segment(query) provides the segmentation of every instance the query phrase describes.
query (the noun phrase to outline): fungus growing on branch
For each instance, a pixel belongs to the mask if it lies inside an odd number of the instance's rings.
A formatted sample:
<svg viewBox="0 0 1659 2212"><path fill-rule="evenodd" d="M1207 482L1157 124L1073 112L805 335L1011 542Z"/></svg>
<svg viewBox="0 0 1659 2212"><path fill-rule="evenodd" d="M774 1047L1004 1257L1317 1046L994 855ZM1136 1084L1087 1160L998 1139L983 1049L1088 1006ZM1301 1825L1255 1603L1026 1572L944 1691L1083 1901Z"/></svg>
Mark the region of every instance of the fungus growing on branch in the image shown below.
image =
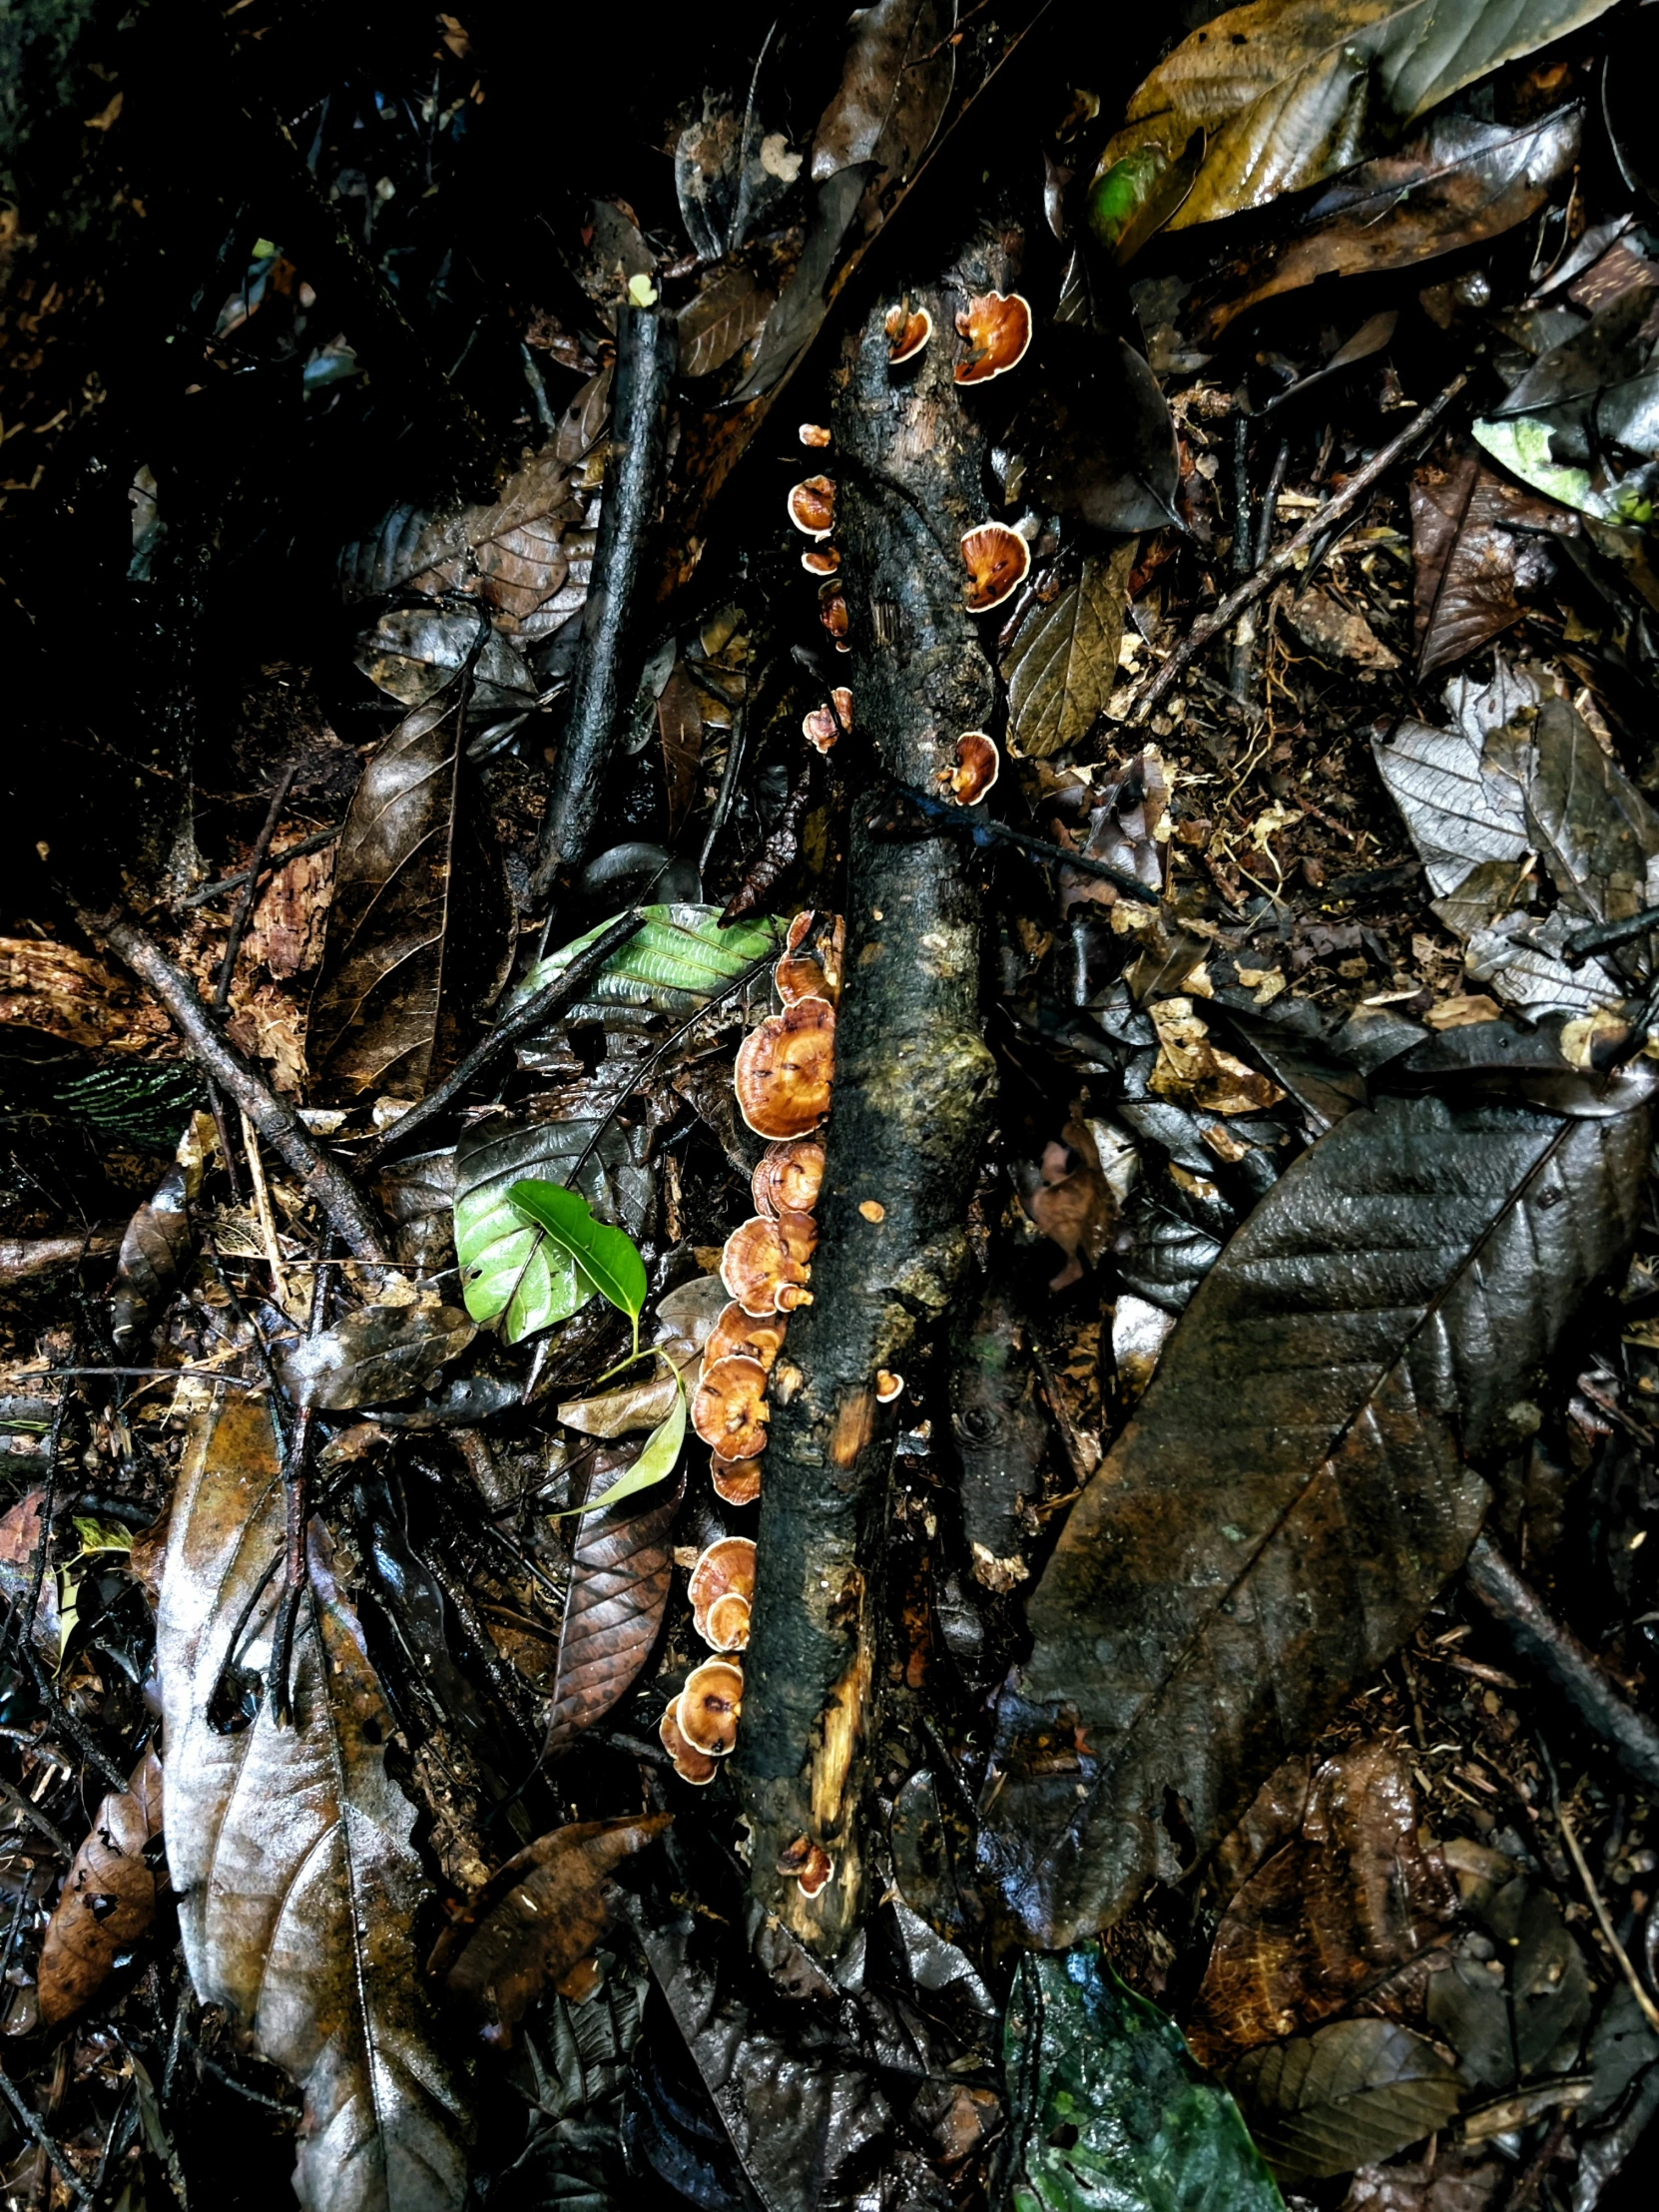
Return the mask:
<svg viewBox="0 0 1659 2212"><path fill-rule="evenodd" d="M689 1677L673 1710L679 1731L693 1749L715 1759L726 1757L735 1747L743 1700L744 1678L740 1667L726 1658L714 1658L697 1668Z"/></svg>
<svg viewBox="0 0 1659 2212"><path fill-rule="evenodd" d="M696 1633L719 1652L742 1649L748 1638L749 1615L755 1589L756 1547L752 1538L728 1535L707 1546L693 1567L688 1592Z"/></svg>
<svg viewBox="0 0 1659 2212"><path fill-rule="evenodd" d="M954 802L966 806L975 805L986 796L997 781L1000 769L1000 754L994 742L984 732L967 732L956 740L954 768L940 771L938 781L947 787Z"/></svg>
<svg viewBox="0 0 1659 2212"><path fill-rule="evenodd" d="M1020 532L999 522L976 525L961 536L960 544L967 575L964 603L970 613L983 613L1001 604L1012 595L1029 570L1031 556L1028 542Z"/></svg>
<svg viewBox="0 0 1659 2212"><path fill-rule="evenodd" d="M810 1215L791 1211L772 1218L758 1215L740 1226L728 1239L722 1255L722 1279L730 1294L747 1313L758 1318L777 1313L787 1313L813 1301L804 1287L809 1277L811 1257L816 1244L816 1228ZM750 1456L733 1448L727 1456ZM759 1362L751 1362L764 1377Z"/></svg>
<svg viewBox="0 0 1659 2212"><path fill-rule="evenodd" d="M696 1432L719 1456L734 1459L754 1458L765 1448L768 1413L766 1402L766 1371L757 1360L737 1354L708 1365L693 1399L691 1420Z"/></svg>
<svg viewBox="0 0 1659 2212"><path fill-rule="evenodd" d="M797 529L816 539L828 538L832 528L835 487L833 481L821 473L793 486L788 496L788 509L791 520Z"/></svg>
<svg viewBox="0 0 1659 2212"><path fill-rule="evenodd" d="M792 1002L781 1014L768 1017L745 1039L737 1054L734 1078L736 1100L746 1125L759 1136L781 1142L811 1135L830 1110L833 1068L835 1010L828 998L809 995Z"/></svg>
<svg viewBox="0 0 1659 2212"><path fill-rule="evenodd" d="M993 291L972 297L955 318L957 331L969 343L966 357L955 365L954 376L959 385L987 382L1015 367L1029 348L1032 330L1031 312L1028 301L1018 292L1006 295Z"/></svg>
<svg viewBox="0 0 1659 2212"><path fill-rule="evenodd" d="M909 309L907 303L901 302L889 309L884 319L884 328L888 343L888 365L894 367L910 360L920 353L929 341L933 327L931 315L926 308Z"/></svg>
<svg viewBox="0 0 1659 2212"><path fill-rule="evenodd" d="M689 1744L679 1726L676 1701L666 1709L659 1724L659 1736L672 1761L676 1774L684 1781L698 1788L712 1783L719 1771L719 1761Z"/></svg>
<svg viewBox="0 0 1659 2212"><path fill-rule="evenodd" d="M822 1144L810 1138L768 1147L752 1176L752 1193L758 1213L774 1217L785 1212L812 1213L822 1186L826 1155Z"/></svg>

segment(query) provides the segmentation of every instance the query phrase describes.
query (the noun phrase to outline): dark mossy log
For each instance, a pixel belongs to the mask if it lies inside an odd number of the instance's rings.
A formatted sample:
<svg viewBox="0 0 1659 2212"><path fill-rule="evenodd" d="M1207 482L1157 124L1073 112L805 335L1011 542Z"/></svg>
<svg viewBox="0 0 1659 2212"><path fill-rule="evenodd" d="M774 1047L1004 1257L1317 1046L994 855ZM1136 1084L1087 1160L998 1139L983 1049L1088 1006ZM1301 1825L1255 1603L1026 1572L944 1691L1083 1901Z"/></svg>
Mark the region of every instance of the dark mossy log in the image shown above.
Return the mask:
<svg viewBox="0 0 1659 2212"><path fill-rule="evenodd" d="M773 1377L771 1437L764 1465L756 1592L738 1762L753 1830L752 1880L757 1897L821 1953L838 1950L857 1924L864 1891L858 1808L885 1667L880 1645L893 1446L901 1400L877 1402L877 1371L910 1378L963 1280L966 1207L978 1167L994 1073L978 1016L982 896L978 859L966 838L880 836L867 824L888 810L878 781L853 808L842 990L811 1306L797 1314ZM1007 241L987 238L968 248L945 277L905 294L932 314L935 337L918 359L891 370L881 304L844 348L825 462L837 483L835 533L850 620L853 732L845 753L912 787L932 788L962 732L997 728L998 683L986 630L965 612L960 533L987 517L987 441L972 394L953 382L954 316L968 294L1009 285ZM812 1844L833 1861L833 1877L812 1898L792 1871Z"/></svg>

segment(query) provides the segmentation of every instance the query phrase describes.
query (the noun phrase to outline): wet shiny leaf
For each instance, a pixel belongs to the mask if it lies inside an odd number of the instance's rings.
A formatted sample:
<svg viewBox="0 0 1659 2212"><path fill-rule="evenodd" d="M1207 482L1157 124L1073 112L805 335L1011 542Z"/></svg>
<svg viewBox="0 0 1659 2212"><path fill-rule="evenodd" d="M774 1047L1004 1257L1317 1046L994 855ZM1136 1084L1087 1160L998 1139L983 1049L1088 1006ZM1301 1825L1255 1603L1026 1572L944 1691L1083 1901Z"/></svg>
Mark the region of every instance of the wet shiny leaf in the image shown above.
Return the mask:
<svg viewBox="0 0 1659 2212"><path fill-rule="evenodd" d="M611 1911L604 1888L606 1878L621 1862L654 1841L672 1825L672 1815L658 1814L631 1820L574 1824L542 1837L499 1870L490 1887L479 1924L445 1977L450 1994L485 2019L487 2039L505 2046L531 2003L560 1983L592 1951L610 1925Z"/></svg>
<svg viewBox="0 0 1659 2212"><path fill-rule="evenodd" d="M181 1468L160 1597L157 1660L163 1706L168 1855L187 1961L200 1999L221 2004L306 2095L294 2185L305 2212L453 2212L465 2194L464 2128L458 2091L436 2049L411 1945L411 1923L429 1895L412 1842L416 1813L386 1773L385 1746L393 1731L353 1613L332 1579L327 1539L312 1522L309 1592L294 1645L294 1723L278 1727L264 1693L249 1723L226 1734L211 1716L224 1671L238 1665L257 1676L267 1667L279 1579L256 1594L282 1541L283 1497L270 1407L241 1393L200 1413Z"/></svg>
<svg viewBox="0 0 1659 2212"><path fill-rule="evenodd" d="M1001 2175L1012 2212L1280 2212L1281 2199L1227 2090L1200 2074L1173 2022L1127 1988L1092 1944L1061 1956L1023 1957L1018 1967L1004 2027L1004 2063L1012 2094L1011 2127L1002 2153Z"/></svg>
<svg viewBox="0 0 1659 2212"><path fill-rule="evenodd" d="M854 13L841 84L819 123L811 155L811 180L820 185L855 164L873 163L878 186L909 177L933 137L948 105L954 78L954 0L878 0Z"/></svg>
<svg viewBox="0 0 1659 2212"><path fill-rule="evenodd" d="M1216 1841L1262 1779L1317 1728L1348 1687L1386 1657L1461 1562L1483 1514L1486 1486L1461 1455L1500 1443L1518 1378L1544 1362L1578 1302L1630 1247L1646 1140L1645 1085L1629 1084L1630 1110L1602 1123L1416 1095L1349 1114L1281 1176L1198 1290L1134 1418L1074 1509L1028 1610L1034 1653L1004 1694L997 1766L1007 1778L987 1804L989 1857L1031 1939L1051 1946L1111 1921L1154 1875L1171 1881Z"/></svg>
<svg viewBox="0 0 1659 2212"><path fill-rule="evenodd" d="M1299 2182L1339 2174L1401 2151L1444 2125L1457 2110L1461 2091L1454 2071L1429 2041L1388 2019L1358 2018L1337 2022L1309 2036L1269 2045L1243 2058L1229 2077L1262 2151L1282 2179Z"/></svg>
<svg viewBox="0 0 1659 2212"><path fill-rule="evenodd" d="M1002 659L1002 672L1009 686L1010 750L1029 758L1041 758L1082 740L1105 706L1116 683L1133 547L1127 544L1108 555L1092 552L1084 556L1081 575L1047 606L1034 606Z"/></svg>
<svg viewBox="0 0 1659 2212"><path fill-rule="evenodd" d="M1548 582L1556 569L1548 539L1572 534L1578 526L1570 512L1501 478L1468 454L1446 471L1420 470L1411 485L1414 620L1420 677L1467 656L1522 619L1521 596Z"/></svg>
<svg viewBox="0 0 1659 2212"><path fill-rule="evenodd" d="M742 975L743 969L781 946L785 923L764 916L722 929L719 906L684 903L641 907L645 925L608 961L590 986L590 998L565 1018L588 1018L590 1005L601 1018L606 1007L633 1006L682 1017L706 1003ZM562 974L572 958L613 924L615 916L536 963L513 992L515 1002L535 993Z"/></svg>
<svg viewBox="0 0 1659 2212"><path fill-rule="evenodd" d="M561 1633L545 1756L553 1759L624 1696L643 1669L660 1631L672 1585L672 1527L681 1500L679 1491L630 1516L612 1509L584 1522L578 1531Z"/></svg>
<svg viewBox="0 0 1659 2212"><path fill-rule="evenodd" d="M443 1366L460 1355L477 1333L473 1324L462 1311L451 1307L371 1306L357 1311L327 1330L289 1345L278 1357L278 1371L293 1401L329 1410L345 1410L403 1398L428 1385Z"/></svg>

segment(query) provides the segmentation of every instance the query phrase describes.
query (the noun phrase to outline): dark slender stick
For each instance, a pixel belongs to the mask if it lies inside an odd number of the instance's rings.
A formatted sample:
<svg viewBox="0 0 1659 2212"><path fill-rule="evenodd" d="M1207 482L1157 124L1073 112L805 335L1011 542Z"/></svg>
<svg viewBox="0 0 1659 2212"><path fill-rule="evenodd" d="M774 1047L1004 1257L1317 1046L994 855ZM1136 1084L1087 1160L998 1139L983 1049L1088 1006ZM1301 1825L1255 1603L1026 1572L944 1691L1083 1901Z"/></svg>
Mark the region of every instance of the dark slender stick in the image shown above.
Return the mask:
<svg viewBox="0 0 1659 2212"><path fill-rule="evenodd" d="M1609 1746L1626 1770L1649 1790L1659 1788L1659 1728L1621 1696L1591 1652L1571 1632L1553 1619L1537 1596L1487 1535L1475 1540L1463 1573L1470 1589L1505 1632L1520 1659L1552 1680L1581 1720Z"/></svg>
<svg viewBox="0 0 1659 2212"><path fill-rule="evenodd" d="M661 496L669 404L677 355L677 325L667 312L624 305L619 316L611 446L606 468L592 578L583 617L581 656L565 728L559 745L529 895L533 907L551 899L583 863L598 811L606 770L621 721L621 679L644 544Z"/></svg>
<svg viewBox="0 0 1659 2212"><path fill-rule="evenodd" d="M0 2091L26 2133L44 2153L61 2180L79 2203L91 2206L93 2197L31 2106L27 2104L4 2069L0 2067Z"/></svg>
<svg viewBox="0 0 1659 2212"><path fill-rule="evenodd" d="M228 1009L236 962L258 897L260 875L296 771L295 765L289 764L282 772L273 796L268 813L250 857L244 888L231 924L213 1003L216 1010L222 1013Z"/></svg>
<svg viewBox="0 0 1659 2212"><path fill-rule="evenodd" d="M399 1118L361 1156L364 1166L373 1166L411 1134L443 1112L474 1081L497 1053L563 1014L614 955L639 932L645 917L631 908L570 962L566 970L509 1013L460 1063L448 1078Z"/></svg>
<svg viewBox="0 0 1659 2212"><path fill-rule="evenodd" d="M170 1378L195 1377L234 1386L259 1387L255 1382L213 1369L196 1367L86 1366L48 1369L38 1372L44 1377L96 1378L100 1377L129 1378Z"/></svg>
<svg viewBox="0 0 1659 2212"><path fill-rule="evenodd" d="M137 924L119 915L96 916L77 906L75 910L83 927L110 947L144 981L169 1014L205 1070L249 1116L262 1135L278 1151L309 1196L328 1216L355 1259L382 1263L388 1256L381 1231L367 1205L344 1170L321 1150L289 1105L277 1098L252 1064L225 1039L214 1017L187 976Z"/></svg>
<svg viewBox="0 0 1659 2212"><path fill-rule="evenodd" d="M1186 667L1249 606L1259 599L1335 521L1355 507L1394 465L1426 440L1466 385L1467 373L1459 375L1433 400L1419 410L1410 423L1361 467L1310 521L1207 615L1199 618L1131 700L1123 719L1125 726L1142 722L1169 691Z"/></svg>
<svg viewBox="0 0 1659 2212"><path fill-rule="evenodd" d="M292 1650L299 1603L308 1583L306 1544L310 1507L307 1465L314 1406L309 1391L296 1404L283 1461L284 1507L283 1591L272 1639L271 1686L273 1716L279 1727L292 1721L291 1676ZM333 1270L325 1261L314 1274L306 1340L313 1343L325 1330Z"/></svg>
<svg viewBox="0 0 1659 2212"><path fill-rule="evenodd" d="M920 789L888 780L894 789L913 802L940 833L971 836L977 842L1000 842L1013 846L1032 857L1044 859L1109 882L1127 896L1148 904L1159 904L1161 894L1121 868L1103 860L1018 830L991 818L982 819L950 802L939 801Z"/></svg>
<svg viewBox="0 0 1659 2212"><path fill-rule="evenodd" d="M257 873L260 878L278 872L290 859L321 849L338 838L342 825L335 824L313 833L265 858ZM246 866L226 877L202 886L178 901L182 910L206 904L247 883L257 872Z"/></svg>
<svg viewBox="0 0 1659 2212"><path fill-rule="evenodd" d="M1659 928L1659 906L1652 906L1620 919L1588 925L1573 932L1563 940L1563 954L1569 965L1576 966L1593 954L1619 947Z"/></svg>

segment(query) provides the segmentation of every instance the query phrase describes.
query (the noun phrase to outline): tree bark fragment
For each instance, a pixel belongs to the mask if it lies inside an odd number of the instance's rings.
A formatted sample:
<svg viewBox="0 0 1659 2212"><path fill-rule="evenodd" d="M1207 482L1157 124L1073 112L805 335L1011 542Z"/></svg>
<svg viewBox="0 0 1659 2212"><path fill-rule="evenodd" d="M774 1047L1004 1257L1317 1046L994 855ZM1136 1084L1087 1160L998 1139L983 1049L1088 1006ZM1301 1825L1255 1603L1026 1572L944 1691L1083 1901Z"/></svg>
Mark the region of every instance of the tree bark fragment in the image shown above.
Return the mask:
<svg viewBox="0 0 1659 2212"><path fill-rule="evenodd" d="M853 815L835 1080L810 1307L797 1315L773 1378L774 1411L763 1481L758 1568L739 1765L753 1832L752 1884L759 1901L822 1954L838 1951L858 1924L865 1872L858 1813L884 1679L884 1569L894 1447L902 1401L877 1404L876 1371L915 1376L927 1344L958 1290L967 1256L965 1222L995 1077L978 1019L982 895L976 856L965 838L878 835L864 817L884 811L879 784ZM869 746L886 778L930 789L964 731L999 727L993 640L964 611L960 533L987 516L986 444L973 397L953 382L953 318L969 294L1010 284L1008 241L977 238L943 277L904 294L932 312L935 338L916 362L891 370L880 302L845 346L832 413L837 540L851 625L852 750ZM812 1900L778 1861L804 1838L829 1851L833 1879Z"/></svg>

